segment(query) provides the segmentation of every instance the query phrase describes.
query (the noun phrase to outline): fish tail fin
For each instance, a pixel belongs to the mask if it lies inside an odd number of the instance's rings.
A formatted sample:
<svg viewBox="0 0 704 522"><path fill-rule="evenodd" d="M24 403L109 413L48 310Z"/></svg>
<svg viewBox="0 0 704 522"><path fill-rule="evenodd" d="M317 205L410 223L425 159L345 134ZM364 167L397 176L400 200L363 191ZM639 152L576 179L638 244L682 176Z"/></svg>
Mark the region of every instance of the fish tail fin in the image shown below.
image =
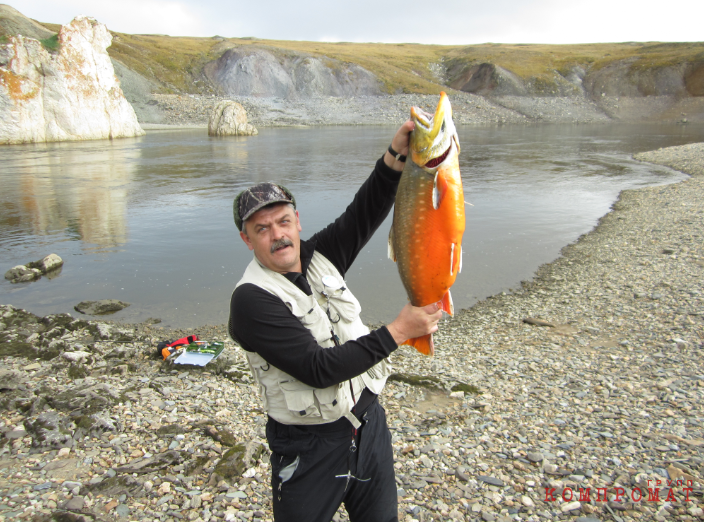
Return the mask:
<svg viewBox="0 0 704 522"><path fill-rule="evenodd" d="M396 262L396 256L394 248L394 241L393 226L392 226L389 233L388 244L388 256L392 261Z"/></svg>
<svg viewBox="0 0 704 522"><path fill-rule="evenodd" d="M441 309L452 316L454 315L454 306L449 289L446 294L442 297L441 301L442 305Z"/></svg>
<svg viewBox="0 0 704 522"><path fill-rule="evenodd" d="M430 356L434 356L434 345L432 337L432 333L424 336L407 340L404 344L406 345L413 346L416 350L422 354Z"/></svg>

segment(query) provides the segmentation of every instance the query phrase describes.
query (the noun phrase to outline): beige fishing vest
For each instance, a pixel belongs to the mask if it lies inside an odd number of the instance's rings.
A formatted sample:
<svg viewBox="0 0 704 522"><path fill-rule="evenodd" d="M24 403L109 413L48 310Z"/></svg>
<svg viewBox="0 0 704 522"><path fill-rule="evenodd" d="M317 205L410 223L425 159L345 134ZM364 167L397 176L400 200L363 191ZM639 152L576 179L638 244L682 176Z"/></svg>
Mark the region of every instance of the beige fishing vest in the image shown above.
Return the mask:
<svg viewBox="0 0 704 522"><path fill-rule="evenodd" d="M248 283L254 284L280 298L291 311L312 334L321 347L328 348L335 346L332 330L339 339L340 344L370 333L359 317L361 309L359 302L345 286L344 280L333 264L315 251L306 276L314 295L308 296L284 276L261 265L255 256L236 287ZM392 368L386 358L364 373L348 381L322 389L311 387L273 366L255 352L245 352L255 380L259 385L265 408L269 416L284 424L325 424L346 416L355 427L359 427L360 423L351 411L365 386L378 395L381 391Z"/></svg>

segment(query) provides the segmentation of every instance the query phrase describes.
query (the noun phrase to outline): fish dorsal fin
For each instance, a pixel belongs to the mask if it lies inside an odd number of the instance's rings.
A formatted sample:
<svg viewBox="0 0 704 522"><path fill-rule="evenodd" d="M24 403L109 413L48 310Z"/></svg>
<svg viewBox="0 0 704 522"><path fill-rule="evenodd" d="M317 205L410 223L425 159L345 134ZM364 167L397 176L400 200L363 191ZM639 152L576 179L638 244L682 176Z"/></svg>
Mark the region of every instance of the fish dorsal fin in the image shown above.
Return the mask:
<svg viewBox="0 0 704 522"><path fill-rule="evenodd" d="M436 211L438 209L446 192L448 187L447 182L445 176L440 175L440 171L437 171L434 178L432 198L433 198L433 207Z"/></svg>
<svg viewBox="0 0 704 522"><path fill-rule="evenodd" d="M388 244L388 258L395 262L397 261L395 252L394 247L394 243L393 224L392 226L389 233Z"/></svg>

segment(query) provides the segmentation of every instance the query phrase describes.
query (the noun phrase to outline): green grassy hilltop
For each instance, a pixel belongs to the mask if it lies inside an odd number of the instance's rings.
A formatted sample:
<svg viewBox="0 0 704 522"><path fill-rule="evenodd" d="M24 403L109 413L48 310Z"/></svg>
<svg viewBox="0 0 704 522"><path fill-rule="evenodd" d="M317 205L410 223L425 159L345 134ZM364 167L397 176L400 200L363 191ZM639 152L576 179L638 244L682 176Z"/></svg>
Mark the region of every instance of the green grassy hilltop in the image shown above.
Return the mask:
<svg viewBox="0 0 704 522"><path fill-rule="evenodd" d="M486 63L505 69L531 85L538 93L551 94L556 83L556 76L565 77L576 68L592 72L617 64L627 64L630 74L672 67L681 67L684 75L691 77L690 95L704 96L704 42L680 43L635 42L561 45L535 44L487 44L463 46L427 45L421 44L341 43L269 40L253 38L222 38L173 37L164 35L135 35L113 32L114 41L108 51L110 56L156 84L163 93L206 93L209 87L203 76L203 68L207 63L217 59L228 49L253 47L262 48L274 54L283 56L291 52L330 58L340 62L358 64L378 77L387 93L411 93L436 94L446 87L461 88L462 79L472 67ZM46 29L56 33L61 26L43 22Z"/></svg>
<svg viewBox="0 0 704 522"><path fill-rule="evenodd" d="M305 99L383 94L438 94L441 90L466 92L494 100L505 108L542 121L550 112L538 107L539 101L529 108L524 100L557 97L574 100L588 100L611 119L631 120L643 117L672 120L704 118L704 42L686 43L631 42L564 45L487 43L478 45L442 45L288 41L214 36L206 38L112 32L113 41L108 50L128 99L145 118L155 102L150 95L184 94L287 99ZM0 44L9 42L9 37L18 34L39 39L48 51L55 52L60 43L55 36L61 26L31 20L10 6L0 4ZM623 104L620 97L636 101Z"/></svg>

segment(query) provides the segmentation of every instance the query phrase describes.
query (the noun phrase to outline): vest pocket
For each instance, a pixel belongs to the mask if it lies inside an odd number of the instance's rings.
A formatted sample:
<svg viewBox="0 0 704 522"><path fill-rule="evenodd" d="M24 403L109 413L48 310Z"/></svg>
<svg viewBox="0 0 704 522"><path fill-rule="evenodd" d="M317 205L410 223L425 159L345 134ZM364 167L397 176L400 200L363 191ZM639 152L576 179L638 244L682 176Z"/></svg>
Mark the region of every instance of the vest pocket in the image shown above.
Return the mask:
<svg viewBox="0 0 704 522"><path fill-rule="evenodd" d="M379 395L383 389L383 388L388 377L391 373L391 365L384 359L361 375L361 377L366 387L373 393Z"/></svg>
<svg viewBox="0 0 704 522"><path fill-rule="evenodd" d="M322 389L315 389L314 394L318 401L321 415L322 415L323 419L328 419L337 420L341 414L341 410L339 405L337 396L338 386L335 385L330 387Z"/></svg>
<svg viewBox="0 0 704 522"><path fill-rule="evenodd" d="M330 297L329 301L330 307L335 313L337 315L348 322L354 321L358 316L361 311L361 306L359 302L353 294L348 290L343 291L335 291Z"/></svg>
<svg viewBox="0 0 704 522"><path fill-rule="evenodd" d="M293 315L311 332L317 343L324 347L329 347L334 344L330 340L331 335L329 329L325 326L328 324L323 311L315 301L314 298L306 296L306 301L298 304L294 301L286 302Z"/></svg>
<svg viewBox="0 0 704 522"><path fill-rule="evenodd" d="M306 296L298 302L292 300L286 302L293 315L301 321L305 325L310 325L315 323L321 318L321 310L313 298L309 296Z"/></svg>
<svg viewBox="0 0 704 522"><path fill-rule="evenodd" d="M279 386L283 393L288 408L295 417L320 417L321 413L316 405L315 394L315 390L309 386L299 381L287 381L285 382L279 382Z"/></svg>

